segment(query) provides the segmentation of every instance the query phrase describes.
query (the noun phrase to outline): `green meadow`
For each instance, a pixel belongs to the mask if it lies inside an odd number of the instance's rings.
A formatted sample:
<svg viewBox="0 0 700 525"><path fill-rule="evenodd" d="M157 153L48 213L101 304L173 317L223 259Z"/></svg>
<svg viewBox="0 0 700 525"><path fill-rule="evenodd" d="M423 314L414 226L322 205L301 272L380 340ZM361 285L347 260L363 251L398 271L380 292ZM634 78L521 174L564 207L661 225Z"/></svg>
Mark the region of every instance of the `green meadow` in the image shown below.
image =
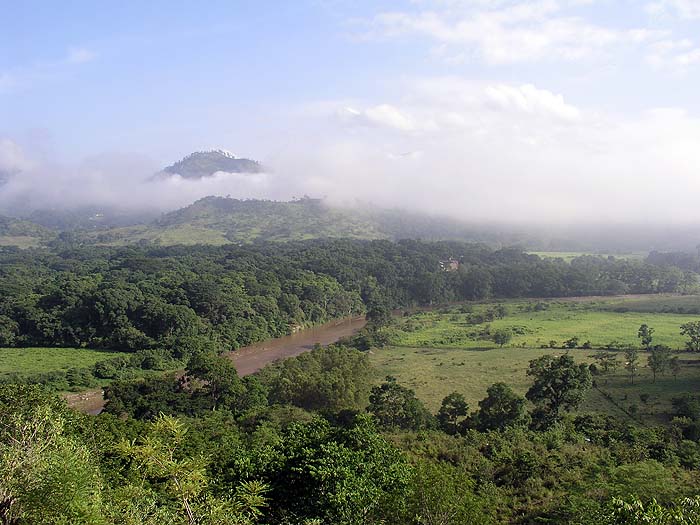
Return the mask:
<svg viewBox="0 0 700 525"><path fill-rule="evenodd" d="M632 384L624 369L624 352L617 351L618 369L607 374L595 376L596 388L591 390L581 411L593 410L645 422L661 421L670 408L672 398L683 392L700 390L700 355L683 351L685 338L679 334L679 326L685 322L700 320L698 315L660 312L682 299L683 307L700 302L700 297L653 296L602 300L597 298L562 301L515 301L500 303L505 309L505 316L501 319L476 323L484 313L495 308L497 303L460 306L425 312L417 312L399 319L395 328L390 328L391 346L373 351L372 360L377 370L377 380L389 374L416 391L418 397L435 411L444 397L454 391L463 393L473 410L485 395L486 389L496 381L506 382L523 395L531 383L526 371L530 360L546 354L558 355L567 351L579 362L590 364L596 351L612 341L639 347L638 328L643 323L655 328L653 344L665 344L677 350L681 366L676 378L669 372L657 377L656 383L652 383L652 374L647 365L647 353L639 350L639 371ZM483 335L499 329L509 329L513 334L512 340L501 348ZM573 337L579 337L579 348L564 350L562 342ZM591 350L580 348L585 341L590 341ZM647 311L628 311L625 305L634 308Z"/></svg>
<svg viewBox="0 0 700 525"><path fill-rule="evenodd" d="M30 348L0 348L0 378L6 377L11 374L23 374L27 375L78 368L89 367L102 360L121 355L121 353L81 348L49 348L34 347Z"/></svg>
<svg viewBox="0 0 700 525"><path fill-rule="evenodd" d="M646 253L626 253L618 254L600 253L564 251L529 251L528 253L544 258L560 258L567 262L569 262L575 258L587 255L606 258L611 256L620 259L641 260L646 257Z"/></svg>

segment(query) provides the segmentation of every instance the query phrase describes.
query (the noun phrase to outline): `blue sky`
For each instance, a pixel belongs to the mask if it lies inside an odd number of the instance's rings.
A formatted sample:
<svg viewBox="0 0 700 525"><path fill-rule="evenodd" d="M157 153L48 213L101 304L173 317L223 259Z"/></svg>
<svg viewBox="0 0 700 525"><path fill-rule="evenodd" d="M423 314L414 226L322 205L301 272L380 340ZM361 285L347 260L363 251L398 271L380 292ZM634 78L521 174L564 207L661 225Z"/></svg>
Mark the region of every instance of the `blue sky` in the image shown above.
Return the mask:
<svg viewBox="0 0 700 525"><path fill-rule="evenodd" d="M13 162L45 174L47 164L72 172L95 156L130 155L158 167L201 147L224 147L272 164L284 181L263 181L250 193L283 197L294 191L420 206L428 190L447 210L459 213L464 204L449 197L455 187L474 192L476 179L523 186L530 196L528 207L516 198L511 204L523 214L547 204L551 213L587 214L588 208L564 196L571 188L583 195L604 195L604 202L617 202L632 181L651 188L638 199L649 205L664 188L668 198L683 201L694 184L700 146L700 0L427 0L385 1L307 0L283 1L16 2L0 1L0 164ZM366 176L374 185L370 194L356 193L357 179ZM696 220L690 209L678 213L677 220ZM685 192L668 193L669 178ZM477 193L488 201L489 189L479 185ZM489 206L474 211L474 216L489 216ZM542 189L560 192L542 199Z"/></svg>

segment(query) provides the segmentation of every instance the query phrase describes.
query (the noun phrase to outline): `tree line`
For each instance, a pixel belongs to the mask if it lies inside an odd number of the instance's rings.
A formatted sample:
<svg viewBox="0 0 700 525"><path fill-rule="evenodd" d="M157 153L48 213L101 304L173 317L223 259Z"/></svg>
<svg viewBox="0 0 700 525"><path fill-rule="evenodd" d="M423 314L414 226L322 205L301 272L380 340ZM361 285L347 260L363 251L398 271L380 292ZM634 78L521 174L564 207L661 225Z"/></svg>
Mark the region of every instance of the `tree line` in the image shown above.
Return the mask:
<svg viewBox="0 0 700 525"><path fill-rule="evenodd" d="M294 328L360 312L376 302L393 307L510 297L554 297L604 294L674 292L687 288L695 277L673 267L598 257L581 257L569 262L538 257L514 248L496 250L480 245L450 242L329 240L286 244L268 243L247 246L150 248L146 247L109 248L79 247L59 251L0 249L0 346L83 346L124 350L162 349L172 355L186 350L188 338L204 336L230 349L288 333ZM458 271L441 271L439 261L453 258L460 262Z"/></svg>

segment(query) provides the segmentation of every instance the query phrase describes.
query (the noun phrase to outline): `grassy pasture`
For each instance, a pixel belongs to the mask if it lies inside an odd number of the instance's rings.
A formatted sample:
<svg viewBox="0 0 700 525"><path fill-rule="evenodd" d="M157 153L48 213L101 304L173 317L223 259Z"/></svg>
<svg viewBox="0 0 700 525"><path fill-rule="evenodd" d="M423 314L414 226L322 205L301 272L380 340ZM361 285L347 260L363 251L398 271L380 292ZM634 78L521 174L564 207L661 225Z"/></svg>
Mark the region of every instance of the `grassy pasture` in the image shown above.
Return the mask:
<svg viewBox="0 0 700 525"><path fill-rule="evenodd" d="M2 235L0 238L0 246L16 246L23 249L37 247L41 246L41 238L24 235Z"/></svg>
<svg viewBox="0 0 700 525"><path fill-rule="evenodd" d="M474 305L472 314L462 313L460 306L438 311L417 313L398 322L399 329L392 331L392 346L374 351L371 358L377 370L377 380L391 374L414 391L435 412L444 396L454 391L464 394L472 409L477 408L488 387L496 381L506 382L523 395L532 383L526 372L530 360L546 354L559 355L566 351L559 348L539 348L555 339L560 347L565 339L577 336L581 343L589 339L594 348L614 340L638 346L637 330L640 324L646 323L655 328L654 343L683 348L684 340L677 329L681 323L700 319L695 315L655 313L653 309L663 309L668 297L643 298L579 301L549 301L547 310L529 311L533 303L518 301L503 303L508 312L505 318L489 322L491 329L508 328L520 330L503 349L488 340L480 340L475 334L487 324L472 325L468 320L470 315L478 314L496 305L492 304ZM682 365L677 380L669 373L659 376L653 385L651 372L647 366L647 353L639 350L639 373L632 385L625 372L623 352L618 352L619 368L615 373L595 377L598 388L591 390L582 409L602 412L646 422L661 422L671 407L671 399L681 393L700 390L700 355L684 352L677 353ZM619 312L607 310L613 304L627 303L642 304L648 312ZM591 363L596 349L587 350L578 348L569 351L578 362ZM649 395L643 402L639 396L643 394Z"/></svg>
<svg viewBox="0 0 700 525"><path fill-rule="evenodd" d="M551 340L560 345L569 338L578 337L581 343L589 340L594 348L603 346L612 341L618 341L624 344L639 345L637 332L640 325L645 323L654 328L654 343L667 345L675 349L684 349L685 339L679 332L680 325L687 322L700 320L700 316L692 314L660 313L654 310L663 310L671 298L667 296L650 298L610 299L593 298L589 300L535 301L513 301L500 303L508 312L504 318L485 323L474 324L473 318L495 307L496 303L473 305L471 313L463 313L460 306L446 310L419 312L398 322L399 330L393 333L392 342L394 346L436 348L481 349L499 347L495 343L478 335L488 325L491 332L500 329L510 329L514 335L508 346L514 347L537 348L549 345ZM647 311L622 311L628 303L639 309L644 304ZM538 303L547 309L536 310ZM694 301L700 301L695 295Z"/></svg>
<svg viewBox="0 0 700 525"><path fill-rule="evenodd" d="M29 348L0 348L0 378L13 373L24 374L32 374L86 367L90 367L99 361L120 355L123 353L88 349L84 348L44 348L33 347Z"/></svg>
<svg viewBox="0 0 700 525"><path fill-rule="evenodd" d="M620 259L641 260L646 257L646 253L626 253L622 254L600 253L583 252L545 251L529 251L528 253L544 258L560 258L567 262L568 262L577 257L588 255L606 258L610 256Z"/></svg>

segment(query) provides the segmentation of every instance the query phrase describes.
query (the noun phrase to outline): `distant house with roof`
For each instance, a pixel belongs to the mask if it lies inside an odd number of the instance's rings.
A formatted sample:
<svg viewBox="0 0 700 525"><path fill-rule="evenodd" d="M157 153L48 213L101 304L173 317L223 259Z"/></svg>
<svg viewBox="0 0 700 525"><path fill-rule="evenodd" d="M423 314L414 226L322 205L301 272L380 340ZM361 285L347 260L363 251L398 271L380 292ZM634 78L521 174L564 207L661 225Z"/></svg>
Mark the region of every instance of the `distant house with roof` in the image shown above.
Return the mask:
<svg viewBox="0 0 700 525"><path fill-rule="evenodd" d="M439 262L440 270L447 272L457 271L459 268L459 264L460 264L458 260L454 258L450 258Z"/></svg>

